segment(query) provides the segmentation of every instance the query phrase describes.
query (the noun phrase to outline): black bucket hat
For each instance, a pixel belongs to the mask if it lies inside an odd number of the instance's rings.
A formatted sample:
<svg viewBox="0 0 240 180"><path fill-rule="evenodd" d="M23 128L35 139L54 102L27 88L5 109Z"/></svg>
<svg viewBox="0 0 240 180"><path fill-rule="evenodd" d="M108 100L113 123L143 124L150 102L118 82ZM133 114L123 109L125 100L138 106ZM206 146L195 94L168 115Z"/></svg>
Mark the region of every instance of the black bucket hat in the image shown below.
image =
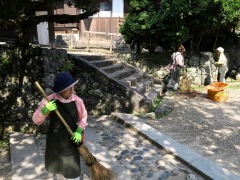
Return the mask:
<svg viewBox="0 0 240 180"><path fill-rule="evenodd" d="M72 77L70 73L66 72L62 72L58 74L57 75L54 80L54 81L53 85L54 84L52 89L54 93L59 93L70 87L75 85L78 81L79 80L76 80Z"/></svg>

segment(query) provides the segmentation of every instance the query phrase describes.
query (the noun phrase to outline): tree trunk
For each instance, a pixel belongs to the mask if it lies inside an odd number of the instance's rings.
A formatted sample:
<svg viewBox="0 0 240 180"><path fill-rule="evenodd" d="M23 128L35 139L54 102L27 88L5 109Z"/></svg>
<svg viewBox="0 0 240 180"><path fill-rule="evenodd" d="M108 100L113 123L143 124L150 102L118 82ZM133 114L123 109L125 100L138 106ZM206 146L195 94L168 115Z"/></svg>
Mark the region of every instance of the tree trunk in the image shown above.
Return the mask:
<svg viewBox="0 0 240 180"><path fill-rule="evenodd" d="M55 35L54 26L54 22L48 22L49 29L48 27L49 31L49 44L51 47L55 47ZM48 15L50 16L55 14L54 13L53 9L52 9L48 11Z"/></svg>
<svg viewBox="0 0 240 180"><path fill-rule="evenodd" d="M196 52L199 52L199 48L202 40L203 34L202 32L201 35L200 35L198 43L196 48Z"/></svg>
<svg viewBox="0 0 240 180"><path fill-rule="evenodd" d="M220 29L218 27L216 36L213 46L213 52L216 48L216 45L218 40L219 34Z"/></svg>
<svg viewBox="0 0 240 180"><path fill-rule="evenodd" d="M139 40L137 38L136 43L136 47L137 45L136 50L137 55L138 54L141 53L141 46Z"/></svg>
<svg viewBox="0 0 240 180"><path fill-rule="evenodd" d="M195 36L194 38L194 33L192 33L190 43L190 51L194 50L194 40Z"/></svg>

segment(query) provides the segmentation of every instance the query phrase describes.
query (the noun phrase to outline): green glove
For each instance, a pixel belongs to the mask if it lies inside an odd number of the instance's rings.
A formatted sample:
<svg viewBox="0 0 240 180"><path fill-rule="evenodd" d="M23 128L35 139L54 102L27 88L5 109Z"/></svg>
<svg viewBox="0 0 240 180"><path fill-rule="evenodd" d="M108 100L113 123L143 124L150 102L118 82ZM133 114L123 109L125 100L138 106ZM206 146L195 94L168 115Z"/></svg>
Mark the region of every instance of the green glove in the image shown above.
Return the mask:
<svg viewBox="0 0 240 180"><path fill-rule="evenodd" d="M58 109L57 108L55 101L56 100L51 100L53 101L49 101L41 110L42 114L46 115L51 111Z"/></svg>
<svg viewBox="0 0 240 180"><path fill-rule="evenodd" d="M78 127L76 131L75 131L73 136L70 138L76 143L77 143L81 142L82 138L82 134L83 128L79 127Z"/></svg>

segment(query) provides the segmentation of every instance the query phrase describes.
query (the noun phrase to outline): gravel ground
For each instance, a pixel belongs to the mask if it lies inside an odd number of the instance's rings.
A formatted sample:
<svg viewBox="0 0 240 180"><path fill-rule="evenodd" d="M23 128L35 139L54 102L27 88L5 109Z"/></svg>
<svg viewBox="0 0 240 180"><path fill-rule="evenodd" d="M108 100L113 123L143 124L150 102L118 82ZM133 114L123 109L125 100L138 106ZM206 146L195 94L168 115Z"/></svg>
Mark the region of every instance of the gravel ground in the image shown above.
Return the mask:
<svg viewBox="0 0 240 180"><path fill-rule="evenodd" d="M207 98L207 92L203 91L196 97L189 98L191 97L172 91L167 91L166 95L171 96L174 106L173 111L168 115L162 118L155 120L148 120L147 123L175 140L207 158L217 163L221 166L240 176L240 104L240 95L239 90L233 89L228 89L229 93L229 96L226 102L215 102Z"/></svg>

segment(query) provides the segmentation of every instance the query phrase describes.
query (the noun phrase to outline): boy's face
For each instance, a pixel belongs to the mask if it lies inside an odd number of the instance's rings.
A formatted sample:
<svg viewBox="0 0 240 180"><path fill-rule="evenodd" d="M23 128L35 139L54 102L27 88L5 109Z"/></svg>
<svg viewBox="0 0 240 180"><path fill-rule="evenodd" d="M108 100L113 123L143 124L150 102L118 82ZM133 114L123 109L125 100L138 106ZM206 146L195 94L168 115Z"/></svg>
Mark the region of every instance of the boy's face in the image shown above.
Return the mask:
<svg viewBox="0 0 240 180"><path fill-rule="evenodd" d="M62 98L67 99L72 96L73 93L75 93L74 88L74 86L73 86L71 87L70 87L63 91L59 93L61 97L64 97Z"/></svg>

